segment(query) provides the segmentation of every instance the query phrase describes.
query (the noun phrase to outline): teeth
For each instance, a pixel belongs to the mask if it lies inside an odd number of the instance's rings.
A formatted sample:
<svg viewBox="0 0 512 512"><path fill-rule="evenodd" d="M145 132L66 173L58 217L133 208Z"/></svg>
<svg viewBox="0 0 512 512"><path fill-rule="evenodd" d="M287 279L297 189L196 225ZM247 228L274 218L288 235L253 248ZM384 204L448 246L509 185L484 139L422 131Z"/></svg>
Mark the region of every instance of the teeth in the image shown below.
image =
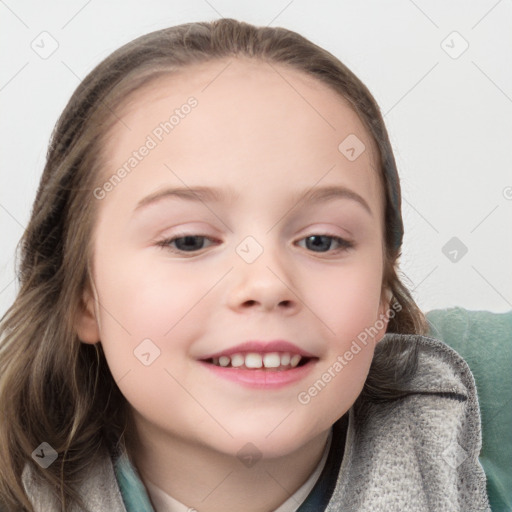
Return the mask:
<svg viewBox="0 0 512 512"><path fill-rule="evenodd" d="M220 357L219 358L219 365L222 367L226 367L229 365L230 361L230 357L226 356L222 356Z"/></svg>
<svg viewBox="0 0 512 512"><path fill-rule="evenodd" d="M248 353L245 358L245 364L247 368L261 368L263 365L262 357L261 354L253 353Z"/></svg>
<svg viewBox="0 0 512 512"><path fill-rule="evenodd" d="M289 367L294 368L298 366L303 357L298 354L282 353L273 352L261 354L257 353L249 353L245 354L239 353L233 354L231 357L227 356L222 356L212 359L212 363L217 366L224 367L232 367L236 368L244 366L247 368L254 369L263 368L276 369L282 367Z"/></svg>
<svg viewBox="0 0 512 512"><path fill-rule="evenodd" d="M263 357L263 365L267 368L278 368L281 364L281 359L278 353L265 353Z"/></svg>
<svg viewBox="0 0 512 512"><path fill-rule="evenodd" d="M299 363L301 359L301 356L297 354L293 356L292 356L290 361L290 365L293 367L296 367Z"/></svg>
<svg viewBox="0 0 512 512"><path fill-rule="evenodd" d="M243 365L245 361L245 359L243 355L241 354L233 354L231 358L231 365L234 367L239 367Z"/></svg>
<svg viewBox="0 0 512 512"><path fill-rule="evenodd" d="M283 353L281 356L281 363L284 367L285 366L289 364L290 364L290 359L291 357L289 353Z"/></svg>

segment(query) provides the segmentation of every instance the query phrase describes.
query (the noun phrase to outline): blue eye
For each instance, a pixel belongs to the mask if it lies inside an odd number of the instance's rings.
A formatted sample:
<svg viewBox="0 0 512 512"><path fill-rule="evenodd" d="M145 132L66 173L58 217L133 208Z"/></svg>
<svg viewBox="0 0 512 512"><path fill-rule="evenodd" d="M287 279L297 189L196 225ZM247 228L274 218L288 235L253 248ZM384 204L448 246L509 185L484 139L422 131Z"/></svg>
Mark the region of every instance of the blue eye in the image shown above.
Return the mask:
<svg viewBox="0 0 512 512"><path fill-rule="evenodd" d="M298 243L305 241L305 248L313 252L320 253L324 253L328 252L337 253L352 248L354 244L342 238L327 234L313 234L298 241L297 245L303 246ZM216 241L204 235L181 234L172 238L163 240L157 243L157 245L176 253L192 253L200 251L206 247L205 242L215 243ZM333 243L335 246L333 249Z"/></svg>
<svg viewBox="0 0 512 512"><path fill-rule="evenodd" d="M306 248L311 250L314 252L326 252L334 250L331 247L333 242L339 246L333 252L340 252L338 251L349 249L353 247L352 243L346 240L336 236L327 234L314 234L300 240L299 242L305 240Z"/></svg>
<svg viewBox="0 0 512 512"><path fill-rule="evenodd" d="M208 240L212 241L212 239L202 235L182 235L174 237L173 238L164 240L157 244L162 247L167 248L174 252L195 252L200 250L204 248L204 241ZM175 248L171 245L175 243Z"/></svg>

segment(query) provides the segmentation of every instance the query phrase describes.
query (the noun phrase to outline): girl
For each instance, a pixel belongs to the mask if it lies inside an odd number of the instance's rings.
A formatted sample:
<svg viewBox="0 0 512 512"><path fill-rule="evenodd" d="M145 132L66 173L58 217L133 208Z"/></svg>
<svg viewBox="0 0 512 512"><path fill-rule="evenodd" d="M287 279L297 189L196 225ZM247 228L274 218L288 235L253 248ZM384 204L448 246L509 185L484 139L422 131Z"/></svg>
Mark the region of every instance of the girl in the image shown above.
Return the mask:
<svg viewBox="0 0 512 512"><path fill-rule="evenodd" d="M378 106L364 85L337 58L295 33L279 28L259 28L227 18L210 23L191 23L148 34L118 49L87 76L70 100L56 126L29 225L23 237L19 295L3 320L0 368L2 413L0 494L6 510L171 511L423 511L488 510L484 473L478 461L481 440L478 407L473 377L464 361L444 343L425 337L425 320L396 273L403 233L398 176L388 137Z"/></svg>

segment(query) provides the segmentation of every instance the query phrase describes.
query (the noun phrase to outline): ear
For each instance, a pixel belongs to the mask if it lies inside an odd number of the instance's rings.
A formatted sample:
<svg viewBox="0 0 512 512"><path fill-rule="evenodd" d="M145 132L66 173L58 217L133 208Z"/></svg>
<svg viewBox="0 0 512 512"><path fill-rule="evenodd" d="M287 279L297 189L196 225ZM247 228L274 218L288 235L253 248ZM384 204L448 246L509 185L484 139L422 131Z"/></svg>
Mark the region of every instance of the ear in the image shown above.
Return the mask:
<svg viewBox="0 0 512 512"><path fill-rule="evenodd" d="M391 306L391 302L393 295L390 289L384 286L382 287L381 298L379 308L379 315L381 314L386 316L387 319L389 311L389 310Z"/></svg>
<svg viewBox="0 0 512 512"><path fill-rule="evenodd" d="M376 337L376 343L382 340L386 332L389 321L389 314L393 295L390 289L384 286L383 285L381 294L381 298L378 310L378 322L383 326Z"/></svg>
<svg viewBox="0 0 512 512"><path fill-rule="evenodd" d="M92 294L89 284L83 294L79 310L75 319L75 328L79 338L83 343L94 344L100 341L100 336L99 321L96 307L97 303L96 294Z"/></svg>

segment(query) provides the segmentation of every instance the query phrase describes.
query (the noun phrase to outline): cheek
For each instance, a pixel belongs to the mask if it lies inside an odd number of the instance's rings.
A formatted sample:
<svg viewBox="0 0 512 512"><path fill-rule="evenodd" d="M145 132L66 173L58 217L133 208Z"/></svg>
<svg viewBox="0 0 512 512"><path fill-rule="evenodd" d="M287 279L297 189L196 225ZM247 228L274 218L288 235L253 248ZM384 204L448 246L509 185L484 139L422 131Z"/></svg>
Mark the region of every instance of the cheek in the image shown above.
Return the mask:
<svg viewBox="0 0 512 512"><path fill-rule="evenodd" d="M173 362L174 367L184 360L191 341L201 335L204 323L204 313L202 297L209 288L208 282L214 278L192 279L189 274L178 268L165 265L158 266L150 265L140 259L102 258L102 264L96 266L95 279L98 284L101 326L100 333L101 341L112 372L115 378L122 376L129 370L136 369L140 370L141 362L136 356L150 352L150 357L158 356L151 368L165 367L165 363Z"/></svg>
<svg viewBox="0 0 512 512"><path fill-rule="evenodd" d="M106 309L129 331L143 336L154 335L161 337L171 329L175 321L186 313L200 298L199 287L203 294L206 286L204 280L192 279L189 272L177 265L167 265L161 262L157 265L152 261L148 261L144 256L140 257L110 259L104 258L96 273L97 282L101 284L100 290L101 300ZM107 322L113 318L106 318Z"/></svg>
<svg viewBox="0 0 512 512"><path fill-rule="evenodd" d="M361 259L355 264L348 265L323 274L315 273L309 277L310 283L305 286L307 301L311 304L311 308L321 320L326 330L326 335L339 350L343 349L346 342L358 336L360 332L374 324L379 315L382 277L382 262L377 258L370 257L366 259Z"/></svg>
<svg viewBox="0 0 512 512"><path fill-rule="evenodd" d="M98 290L101 304L101 341L110 370L121 391L133 407L145 416L152 417L159 411L174 409L187 410L197 423L202 421L203 410L190 404L190 397L185 390L194 389L193 373L190 368L188 352L193 340L202 337L204 329L205 304L212 308L211 302L201 300L208 288L205 283L214 278L206 276L202 279L191 279L189 273L166 266L157 267L136 259L127 260L103 260L103 266L97 266L96 279L101 285ZM165 424L168 428L174 424Z"/></svg>
<svg viewBox="0 0 512 512"><path fill-rule="evenodd" d="M380 309L382 266L378 258L371 257L367 259L361 258L357 264L351 265L324 276L316 275L314 281L308 287L316 293L310 295L311 307L321 320L324 338L329 341L328 348L315 373L297 396L297 400L302 406L314 411L313 415L334 421L350 408L363 388L373 356L375 344L385 330L385 325L380 318Z"/></svg>

